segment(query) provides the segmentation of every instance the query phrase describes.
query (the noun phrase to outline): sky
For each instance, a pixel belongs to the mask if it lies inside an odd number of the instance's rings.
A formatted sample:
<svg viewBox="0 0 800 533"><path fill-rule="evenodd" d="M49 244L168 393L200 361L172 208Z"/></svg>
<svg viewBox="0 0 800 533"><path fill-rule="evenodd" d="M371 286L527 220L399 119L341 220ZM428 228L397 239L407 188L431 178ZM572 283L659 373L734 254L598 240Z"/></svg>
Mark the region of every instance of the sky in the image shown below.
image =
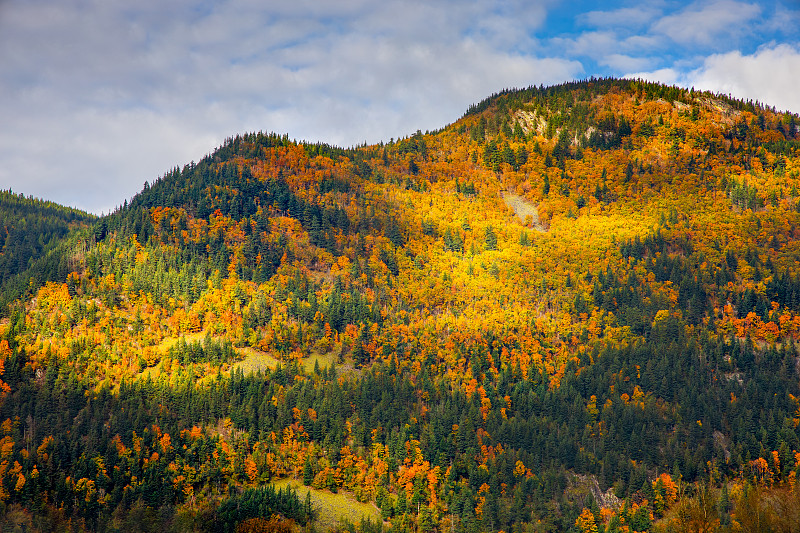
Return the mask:
<svg viewBox="0 0 800 533"><path fill-rule="evenodd" d="M0 188L57 202L99 214L109 212L169 170L200 159L235 134L258 131L286 133L290 138L345 146L383 142L442 127L459 119L470 105L506 88L556 84L596 76L635 77L756 100L779 109L800 113L800 0L752 1L724 0L701 1L451 0L223 0L212 2L185 0L0 0Z"/></svg>

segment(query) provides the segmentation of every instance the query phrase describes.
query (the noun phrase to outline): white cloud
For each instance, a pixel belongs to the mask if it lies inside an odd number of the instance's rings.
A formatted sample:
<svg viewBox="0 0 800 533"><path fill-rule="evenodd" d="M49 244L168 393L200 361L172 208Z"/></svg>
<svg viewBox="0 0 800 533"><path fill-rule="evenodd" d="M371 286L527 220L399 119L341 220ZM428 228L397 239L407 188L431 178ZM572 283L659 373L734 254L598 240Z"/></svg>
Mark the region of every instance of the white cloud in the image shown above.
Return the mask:
<svg viewBox="0 0 800 533"><path fill-rule="evenodd" d="M790 9L778 4L773 12L765 22L764 26L767 31L775 33L797 34L798 28L800 25L800 10L797 2L790 0L790 4L794 5L794 9Z"/></svg>
<svg viewBox="0 0 800 533"><path fill-rule="evenodd" d="M679 71L673 68L663 68L648 72L636 72L627 74L623 76L624 78L639 79L657 83L662 83L668 85L678 85L680 80L681 74Z"/></svg>
<svg viewBox="0 0 800 533"><path fill-rule="evenodd" d="M719 0L711 3L697 2L676 14L665 16L652 25L652 31L666 35L678 44L687 45L698 45L723 47L728 46L733 39L737 39L748 32L748 27L755 18L761 13L761 9L758 5L739 2L732 0Z"/></svg>
<svg viewBox="0 0 800 533"><path fill-rule="evenodd" d="M608 11L593 11L582 14L577 17L578 22L584 25L605 28L612 27L636 28L647 24L660 14L660 10L651 5L640 6L630 8L624 8Z"/></svg>
<svg viewBox="0 0 800 533"><path fill-rule="evenodd" d="M487 0L466 4L453 0L435 3L394 0L378 3L364 0L271 2L237 0L201 5L185 0L175 2L145 1L128 4L98 0L11 0L0 5L0 112L5 126L0 133L0 185L94 211L108 211L169 168L202 158L228 136L255 130L286 132L291 137L346 145L384 140L421 129L435 129L458 118L469 105L503 88L560 82L583 74L581 63L562 57L535 57L529 52L538 46L533 34L545 21L547 1L528 6L520 0L499 3Z"/></svg>
<svg viewBox="0 0 800 533"><path fill-rule="evenodd" d="M581 56L590 58L599 61L611 54L623 52L625 47L616 34L610 31L593 31L579 34L573 37L555 37L549 40L549 49L554 52L558 51L569 57Z"/></svg>
<svg viewBox="0 0 800 533"><path fill-rule="evenodd" d="M634 57L622 54L608 54L598 60L600 64L608 66L616 71L628 72L645 69L652 64L653 59L645 57Z"/></svg>
<svg viewBox="0 0 800 533"><path fill-rule="evenodd" d="M96 212L108 212L141 189L145 180L151 181L171 168L200 158L222 142L228 132L220 128L216 131L207 124L199 123L189 116L166 116L157 112L139 109L123 110L77 110L61 109L42 103L40 110L23 117L11 117L0 132L3 164L0 168L0 183L4 187ZM60 120L51 122L46 115L58 113Z"/></svg>
<svg viewBox="0 0 800 533"><path fill-rule="evenodd" d="M442 126L457 119L469 105L503 88L556 83L585 76L621 72L648 72L662 82L728 87L764 101L793 102L796 49L774 45L748 57L731 52L740 36L753 37L747 28L760 24L777 32L795 31L772 11L769 23L758 20L759 6L731 0L695 4L658 20L672 3L658 0L641 7L623 7L547 19L558 0L478 0L474 2L403 0L357 0L269 2L258 0L142 0L130 3L105 0L0 0L0 118L0 186L97 211L109 209L169 168L203 157L228 136L255 130L285 132L294 138L345 145L382 140ZM718 56L685 58L676 45L709 43ZM572 34L574 19L592 31ZM603 68L587 72L578 58Z"/></svg>
<svg viewBox="0 0 800 533"><path fill-rule="evenodd" d="M766 105L774 106L779 110L790 111L796 113L800 112L800 93L796 90L800 85L800 49L785 44L762 47L752 55L744 55L738 51L712 55L704 59L702 66L688 71L673 67L647 72L639 72L626 75L626 77L643 79L730 95L740 99L757 100Z"/></svg>
<svg viewBox="0 0 800 533"><path fill-rule="evenodd" d="M778 109L800 113L800 53L800 49L783 44L763 47L751 55L743 55L737 51L714 55L705 60L703 66L689 73L684 77L686 85L731 95L738 98L758 100L763 104L774 106Z"/></svg>

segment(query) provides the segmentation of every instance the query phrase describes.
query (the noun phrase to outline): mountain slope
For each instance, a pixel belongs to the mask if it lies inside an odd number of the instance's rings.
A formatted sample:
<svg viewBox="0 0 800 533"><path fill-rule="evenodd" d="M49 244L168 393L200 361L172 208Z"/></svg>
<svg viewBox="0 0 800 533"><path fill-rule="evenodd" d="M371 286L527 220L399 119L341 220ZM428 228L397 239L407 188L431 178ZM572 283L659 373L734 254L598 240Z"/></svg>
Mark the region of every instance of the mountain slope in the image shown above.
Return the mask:
<svg viewBox="0 0 800 533"><path fill-rule="evenodd" d="M800 332L797 117L748 102L636 81L591 80L553 87L504 92L478 104L452 126L382 145L343 149L262 133L237 136L196 164L174 169L74 241L81 251L64 281L44 284L33 298L17 303L3 329L4 433L1 499L38 520L73 521L88 529L119 529L147 509L156 529L221 529L257 518L241 510L245 498L263 498L267 507L303 523L310 518L294 502L251 491L273 478L293 476L318 489L346 490L362 501L374 501L394 530L564 530L574 527L670 527L671 512L693 502L692 482L711 491L755 477L763 488L788 486L797 469L799 399L795 339ZM747 519L743 499L715 507L720 525ZM519 218L506 202L511 197L537 210L540 226ZM261 374L230 370L244 358L267 362ZM300 365L306 360L330 361L309 373Z"/></svg>

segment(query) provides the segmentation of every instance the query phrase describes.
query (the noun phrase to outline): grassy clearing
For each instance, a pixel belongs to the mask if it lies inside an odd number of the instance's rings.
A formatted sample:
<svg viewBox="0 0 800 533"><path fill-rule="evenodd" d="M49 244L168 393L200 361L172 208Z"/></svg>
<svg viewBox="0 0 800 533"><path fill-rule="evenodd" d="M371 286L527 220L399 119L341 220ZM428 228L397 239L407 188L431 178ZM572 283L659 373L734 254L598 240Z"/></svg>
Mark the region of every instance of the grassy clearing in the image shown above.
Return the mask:
<svg viewBox="0 0 800 533"><path fill-rule="evenodd" d="M165 337L155 348L160 355L158 363L153 366L144 368L137 376L138 379L156 379L164 372L162 358L168 353L169 349L177 343L183 338L186 343L202 341L205 337L205 333L199 332L186 335L182 337Z"/></svg>
<svg viewBox="0 0 800 533"><path fill-rule="evenodd" d="M166 354L168 350L183 338L187 344L194 342L202 342L206 337L206 333L201 332L187 334L181 337L165 337L157 346L157 348L161 353Z"/></svg>
<svg viewBox="0 0 800 533"><path fill-rule="evenodd" d="M231 372L241 369L245 374L258 372L260 370L273 369L282 361L268 353L257 350L251 347L236 348L237 354L241 355L243 359L233 364L231 368ZM341 366L337 364L338 354L341 349L340 346L332 351L324 354L316 351L311 352L308 356L302 359L302 366L307 373L312 373L317 363L321 369L334 365Z"/></svg>
<svg viewBox="0 0 800 533"><path fill-rule="evenodd" d="M340 523L345 520L355 524L359 523L364 518L368 518L375 523L381 520L380 513L376 505L357 502L352 495L345 493L334 494L327 491L319 490L304 486L301 482L289 479L284 479L275 482L275 488L281 488L290 487L296 490L300 499L304 501L306 494L310 492L312 506L318 515L315 524L320 531L331 531Z"/></svg>
<svg viewBox="0 0 800 533"><path fill-rule="evenodd" d="M318 363L320 369L326 368L332 365L338 365L338 354L341 350L341 346L340 346L332 351L324 354L315 351L303 360L303 365L306 372L310 373L314 371L315 365Z"/></svg>
<svg viewBox="0 0 800 533"><path fill-rule="evenodd" d="M244 357L244 359L233 364L231 368L231 372L241 369L244 374L254 373L268 369L274 369L280 361L276 358L268 353L257 350L251 347L236 348L236 353Z"/></svg>

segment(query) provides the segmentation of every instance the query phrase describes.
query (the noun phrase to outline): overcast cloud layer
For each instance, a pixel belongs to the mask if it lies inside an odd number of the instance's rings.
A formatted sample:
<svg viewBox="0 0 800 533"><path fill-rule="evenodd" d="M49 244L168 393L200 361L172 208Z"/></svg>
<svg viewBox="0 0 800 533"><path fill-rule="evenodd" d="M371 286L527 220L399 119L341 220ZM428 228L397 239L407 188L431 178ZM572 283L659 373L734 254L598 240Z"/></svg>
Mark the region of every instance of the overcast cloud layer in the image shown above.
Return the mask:
<svg viewBox="0 0 800 533"><path fill-rule="evenodd" d="M702 2L479 1L362 0L269 2L244 0L214 2L145 0L0 0L0 186L98 213L111 210L172 167L199 160L233 134L262 130L288 133L290 137L345 146L379 142L446 125L458 119L469 105L505 88L557 83L594 76L634 76L757 100L783 110L800 111L800 9L796 0L748 2L729 0Z"/></svg>

